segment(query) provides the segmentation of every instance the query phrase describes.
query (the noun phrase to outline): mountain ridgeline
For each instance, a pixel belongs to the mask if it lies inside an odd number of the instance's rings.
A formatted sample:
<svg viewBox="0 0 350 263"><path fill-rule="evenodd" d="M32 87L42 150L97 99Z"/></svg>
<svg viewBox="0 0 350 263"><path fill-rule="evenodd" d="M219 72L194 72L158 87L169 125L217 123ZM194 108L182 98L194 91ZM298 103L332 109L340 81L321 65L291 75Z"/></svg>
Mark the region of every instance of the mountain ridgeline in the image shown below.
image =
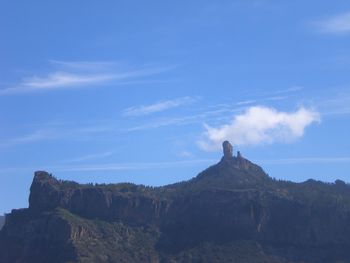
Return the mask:
<svg viewBox="0 0 350 263"><path fill-rule="evenodd" d="M0 263L17 262L50 262L54 263L69 262L204 262L235 262L239 263L300 262L350 262L350 186L339 180L332 184L311 180L301 183L273 180L262 169L245 158L238 152L237 156L232 156L232 147L229 142L224 142L224 155L220 162L203 171L191 180L161 187L150 187L128 183L114 184L80 184L69 181L62 181L43 171L36 172L30 189L29 208L12 210L6 217L6 222L0 233Z"/></svg>

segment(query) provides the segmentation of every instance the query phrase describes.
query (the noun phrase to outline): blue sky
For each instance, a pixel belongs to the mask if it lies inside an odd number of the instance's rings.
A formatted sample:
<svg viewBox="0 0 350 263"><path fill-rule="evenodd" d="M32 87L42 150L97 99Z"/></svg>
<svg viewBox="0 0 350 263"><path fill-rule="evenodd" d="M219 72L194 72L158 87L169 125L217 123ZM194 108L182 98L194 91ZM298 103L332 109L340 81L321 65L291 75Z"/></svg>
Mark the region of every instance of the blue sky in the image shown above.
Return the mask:
<svg viewBox="0 0 350 263"><path fill-rule="evenodd" d="M0 213L27 206L29 187L35 170L48 170L59 178L85 182L119 182L126 181L151 185L161 185L188 179L221 158L220 142L228 138L245 157L261 165L270 176L282 179L301 181L311 178L331 182L338 178L349 182L350 162L350 22L350 4L345 1L289 1L255 0L206 1L47 1L32 1L0 0L0 180Z"/></svg>

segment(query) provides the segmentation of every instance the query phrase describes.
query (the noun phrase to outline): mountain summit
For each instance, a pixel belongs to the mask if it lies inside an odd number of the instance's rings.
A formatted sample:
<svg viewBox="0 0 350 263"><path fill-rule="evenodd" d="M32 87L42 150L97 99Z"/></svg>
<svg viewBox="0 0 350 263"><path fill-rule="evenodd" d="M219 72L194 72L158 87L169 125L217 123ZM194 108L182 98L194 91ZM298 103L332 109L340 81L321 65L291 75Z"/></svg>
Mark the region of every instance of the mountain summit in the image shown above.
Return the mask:
<svg viewBox="0 0 350 263"><path fill-rule="evenodd" d="M350 262L350 187L339 179L333 184L319 182L312 180L300 183L273 180L257 165L242 157L239 152L233 157L233 146L226 140L223 144L224 155L218 163L206 169L191 180L161 187L149 187L127 183L115 184L80 184L70 181L59 180L43 170L36 172L30 189L29 208L12 210L6 217L6 222L0 233L0 263L17 262L35 263L46 262L160 262L257 262Z"/></svg>
<svg viewBox="0 0 350 263"><path fill-rule="evenodd" d="M196 177L186 183L190 185L198 184L205 188L214 188L216 187L222 189L248 188L253 187L260 188L272 181L270 177L265 173L261 167L242 157L241 153L238 150L237 156L233 156L233 146L227 141L223 141L223 156L218 164L212 166L202 172Z"/></svg>

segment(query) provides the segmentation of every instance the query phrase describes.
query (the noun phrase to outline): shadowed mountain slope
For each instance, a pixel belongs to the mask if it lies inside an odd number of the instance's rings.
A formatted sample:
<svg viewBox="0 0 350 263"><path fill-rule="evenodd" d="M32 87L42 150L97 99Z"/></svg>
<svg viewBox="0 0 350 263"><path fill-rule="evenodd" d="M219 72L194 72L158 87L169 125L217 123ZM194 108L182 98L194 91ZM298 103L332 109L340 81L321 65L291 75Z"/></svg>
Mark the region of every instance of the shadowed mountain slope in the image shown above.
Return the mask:
<svg viewBox="0 0 350 263"><path fill-rule="evenodd" d="M232 156L232 146L226 141L224 147L224 156L219 163L210 167L191 180L162 187L149 187L125 183L104 185L78 184L74 182L58 180L46 172L36 172L30 189L29 208L14 210L6 216L6 223L0 234L0 262L159 262L346 262L350 262L350 187L342 181L330 184L309 180L303 183L296 183L272 180L263 170L240 155Z"/></svg>
<svg viewBox="0 0 350 263"><path fill-rule="evenodd" d="M4 216L0 216L0 230L4 224L5 220L5 217Z"/></svg>

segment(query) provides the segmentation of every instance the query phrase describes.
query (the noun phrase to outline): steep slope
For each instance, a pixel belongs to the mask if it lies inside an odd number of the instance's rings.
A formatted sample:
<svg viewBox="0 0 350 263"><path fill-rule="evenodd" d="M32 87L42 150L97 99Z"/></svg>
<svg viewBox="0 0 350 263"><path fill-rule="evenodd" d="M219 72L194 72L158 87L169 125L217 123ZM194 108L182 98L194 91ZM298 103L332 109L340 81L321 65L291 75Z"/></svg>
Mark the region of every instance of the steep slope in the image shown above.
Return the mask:
<svg viewBox="0 0 350 263"><path fill-rule="evenodd" d="M5 216L0 216L0 230L2 228L5 222Z"/></svg>
<svg viewBox="0 0 350 263"><path fill-rule="evenodd" d="M273 180L258 166L245 159L239 153L236 157L232 157L232 146L227 142L224 142L224 156L219 163L210 167L189 181L156 188L127 184L105 185L83 185L72 182L58 180L46 172L36 172L32 183L29 201L29 208L12 211L6 218L6 223L0 234L0 262L178 262L350 262L350 187L342 181L330 184L309 180L303 183L296 183Z"/></svg>

